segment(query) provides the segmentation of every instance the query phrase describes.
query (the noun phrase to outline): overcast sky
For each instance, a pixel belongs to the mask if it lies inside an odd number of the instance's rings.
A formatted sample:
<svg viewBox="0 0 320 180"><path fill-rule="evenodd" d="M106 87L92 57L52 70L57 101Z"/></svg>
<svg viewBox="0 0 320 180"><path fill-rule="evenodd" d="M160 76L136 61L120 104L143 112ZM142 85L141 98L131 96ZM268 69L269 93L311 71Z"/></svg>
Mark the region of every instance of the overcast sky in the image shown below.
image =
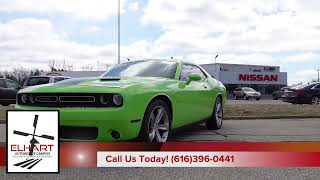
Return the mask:
<svg viewBox="0 0 320 180"><path fill-rule="evenodd" d="M281 71L287 71L289 83L305 82L318 78L315 69L320 68L320 5L320 1L316 0L236 0L121 0L121 12L122 24L121 37L122 59L128 58L133 59L158 58L174 56L179 59L184 59L198 63L206 63L213 62L215 55L219 54L218 62L225 63L257 64L281 66ZM0 0L0 71L21 66L27 68L48 68L48 59L55 59L59 62L64 60L79 70L84 66L91 64L97 68L97 64L116 63L117 59L117 0Z"/></svg>

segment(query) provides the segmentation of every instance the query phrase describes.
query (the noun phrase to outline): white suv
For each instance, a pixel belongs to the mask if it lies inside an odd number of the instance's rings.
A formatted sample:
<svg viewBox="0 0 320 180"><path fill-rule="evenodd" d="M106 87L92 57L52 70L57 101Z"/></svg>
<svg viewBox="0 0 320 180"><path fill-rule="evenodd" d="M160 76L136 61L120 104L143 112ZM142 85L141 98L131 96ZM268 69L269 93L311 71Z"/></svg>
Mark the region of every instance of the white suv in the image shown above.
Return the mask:
<svg viewBox="0 0 320 180"><path fill-rule="evenodd" d="M44 84L54 83L65 80L66 79L70 79L70 77L64 76L30 76L25 82L23 87L25 88L31 86L39 85Z"/></svg>

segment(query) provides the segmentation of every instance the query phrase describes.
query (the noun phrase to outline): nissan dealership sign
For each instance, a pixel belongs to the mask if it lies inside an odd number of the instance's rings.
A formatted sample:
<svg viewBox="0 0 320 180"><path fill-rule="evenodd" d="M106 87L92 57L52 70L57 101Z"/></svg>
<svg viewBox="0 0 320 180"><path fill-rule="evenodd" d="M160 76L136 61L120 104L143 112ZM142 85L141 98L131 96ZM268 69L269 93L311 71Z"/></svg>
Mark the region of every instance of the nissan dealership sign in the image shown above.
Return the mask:
<svg viewBox="0 0 320 180"><path fill-rule="evenodd" d="M239 81L265 81L269 82L273 81L277 82L278 80L278 75L271 74L271 75L255 74L239 74Z"/></svg>
<svg viewBox="0 0 320 180"><path fill-rule="evenodd" d="M268 72L262 73L242 72L241 72L219 71L219 79L222 83L227 84L245 84L243 85L250 84L265 84L282 85L286 85L287 83L287 74L286 72L282 72L266 73Z"/></svg>

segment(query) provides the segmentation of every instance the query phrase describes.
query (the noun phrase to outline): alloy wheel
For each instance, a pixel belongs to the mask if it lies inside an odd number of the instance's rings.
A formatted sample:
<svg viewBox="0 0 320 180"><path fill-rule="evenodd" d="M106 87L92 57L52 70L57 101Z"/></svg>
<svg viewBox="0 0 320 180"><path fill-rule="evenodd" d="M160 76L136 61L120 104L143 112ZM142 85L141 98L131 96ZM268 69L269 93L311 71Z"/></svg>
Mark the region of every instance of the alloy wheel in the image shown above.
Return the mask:
<svg viewBox="0 0 320 180"><path fill-rule="evenodd" d="M149 118L149 142L166 142L167 138L168 138L170 125L169 124L169 117L167 112L166 109L161 106L158 106L153 109Z"/></svg>
<svg viewBox="0 0 320 180"><path fill-rule="evenodd" d="M223 111L221 102L219 102L221 101L217 102L215 115L216 117L217 124L219 127L222 123L223 119Z"/></svg>
<svg viewBox="0 0 320 180"><path fill-rule="evenodd" d="M320 103L320 98L317 97L313 97L312 100L312 104L317 105L319 105Z"/></svg>

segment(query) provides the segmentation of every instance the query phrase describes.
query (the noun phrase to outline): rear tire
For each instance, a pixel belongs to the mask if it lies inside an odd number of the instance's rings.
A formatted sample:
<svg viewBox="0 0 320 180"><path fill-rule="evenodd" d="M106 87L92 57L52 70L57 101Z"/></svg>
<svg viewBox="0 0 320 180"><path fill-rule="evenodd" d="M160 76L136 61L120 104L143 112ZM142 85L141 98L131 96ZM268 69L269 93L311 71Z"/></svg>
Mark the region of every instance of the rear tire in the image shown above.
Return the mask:
<svg viewBox="0 0 320 180"><path fill-rule="evenodd" d="M273 100L278 100L277 95L274 94L273 96Z"/></svg>
<svg viewBox="0 0 320 180"><path fill-rule="evenodd" d="M211 117L211 118L206 121L206 126L208 130L214 130L221 129L221 128L223 124L223 112L222 99L219 97L217 97L214 108L213 113Z"/></svg>
<svg viewBox="0 0 320 180"><path fill-rule="evenodd" d="M238 100L238 98L236 94L232 95L234 96L234 100Z"/></svg>
<svg viewBox="0 0 320 180"><path fill-rule="evenodd" d="M261 100L259 99L261 98L256 98L257 101Z"/></svg>
<svg viewBox="0 0 320 180"><path fill-rule="evenodd" d="M146 142L166 142L170 134L171 126L171 114L167 105L167 104L162 101L163 100L156 99L151 102L146 109L139 137L141 141Z"/></svg>

